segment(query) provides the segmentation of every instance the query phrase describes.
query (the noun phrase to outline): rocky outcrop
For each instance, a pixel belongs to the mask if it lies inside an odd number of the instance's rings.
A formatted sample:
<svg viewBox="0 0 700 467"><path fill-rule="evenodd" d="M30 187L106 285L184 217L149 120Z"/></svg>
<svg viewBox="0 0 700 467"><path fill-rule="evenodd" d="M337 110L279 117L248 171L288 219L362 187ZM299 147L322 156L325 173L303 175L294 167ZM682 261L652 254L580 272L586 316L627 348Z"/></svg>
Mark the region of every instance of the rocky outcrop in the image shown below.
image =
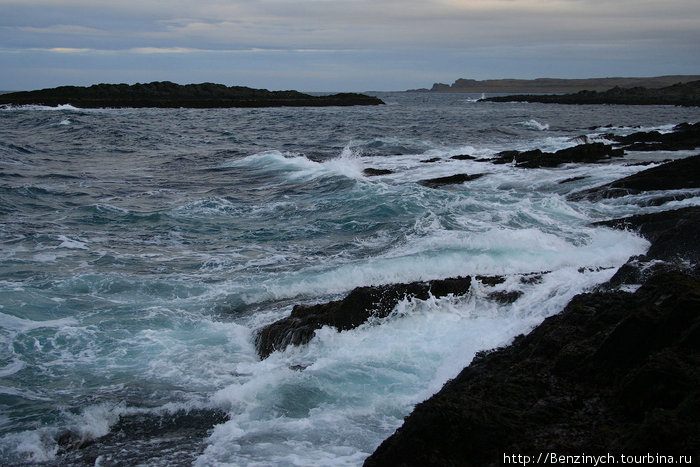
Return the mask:
<svg viewBox="0 0 700 467"><path fill-rule="evenodd" d="M699 455L700 448L700 360L700 271L696 265L688 267L687 258L699 258L700 246L696 240L700 220L697 207L663 213L608 221L602 225L620 228L636 228L653 243L645 258L632 258L629 264L638 273L640 263L652 273L636 275L645 282L634 294L612 289L608 283L597 292L582 294L574 298L560 314L548 318L527 336L518 336L510 346L477 355L472 363L431 398L417 406L401 427L366 460L365 466L487 466L509 464L504 456L519 455L531 456L532 462L542 453L604 455L611 453L618 461L621 454Z"/></svg>
<svg viewBox="0 0 700 467"><path fill-rule="evenodd" d="M636 132L629 135L604 134L605 139L615 143L609 144L598 142L588 142L588 138L584 136L575 140L584 142L573 147L565 148L555 152L544 152L539 149L524 151L511 150L498 153L492 158L476 159L470 156L454 156L453 159L474 159L479 162L490 162L496 164L513 164L517 167L527 168L555 167L567 163L596 163L607 162L624 156L626 151L653 151L662 150L666 151L691 150L700 147L700 122L692 124L685 122L674 127L673 132L661 133L657 131L645 132ZM683 174L687 179L691 174ZM668 182L670 186L676 182ZM621 184L628 183L625 179ZM673 189L671 188L656 188L660 189Z"/></svg>
<svg viewBox="0 0 700 467"><path fill-rule="evenodd" d="M0 104L11 105L39 105L54 106L68 104L83 108L125 107L192 108L265 107L292 106L331 106L376 105L384 103L376 97L353 93L343 93L325 96L313 96L295 91L273 91L237 86L228 87L224 85L211 83L180 85L166 81L132 85L122 84L99 84L88 87L64 86L55 88L32 91L8 93L0 95Z"/></svg>
<svg viewBox="0 0 700 467"><path fill-rule="evenodd" d="M585 90L570 94L526 95L522 94L516 95L491 97L481 100L495 102L525 102L571 104L613 104L636 105L667 105L700 106L700 81L692 81L685 83L679 83L657 89L641 87L623 88L616 86L611 89L602 92L590 90Z"/></svg>
<svg viewBox="0 0 700 467"><path fill-rule="evenodd" d="M694 156L665 163L661 165L604 185L568 195L569 200L578 201L583 199L594 201L606 198L612 198L649 191L693 189L700 188L700 155ZM664 199L668 198L668 194L659 195ZM669 195L673 197L679 195Z"/></svg>
<svg viewBox="0 0 700 467"><path fill-rule="evenodd" d="M295 305L290 316L264 327L258 331L255 342L257 352L261 358L266 358L272 352L285 349L288 345L300 345L308 343L314 335L315 331L324 326L331 326L340 331L354 328L364 323L373 317L381 318L389 315L400 301L407 298L427 299L431 295L435 297L441 297L449 295L464 295L469 291L471 284L471 277L460 277L448 279L377 286L358 287L351 291L344 299L313 305Z"/></svg>
<svg viewBox="0 0 700 467"><path fill-rule="evenodd" d="M366 168L362 171L365 176L375 176L388 175L393 173L393 171L388 169Z"/></svg>
<svg viewBox="0 0 700 467"><path fill-rule="evenodd" d="M476 174L457 174L450 176L441 177L424 180L420 181L419 183L424 186L432 188L440 188L447 185L461 184L470 181L477 179L485 175L484 173Z"/></svg>
<svg viewBox="0 0 700 467"><path fill-rule="evenodd" d="M516 167L526 168L555 167L565 163L594 163L602 161L607 161L614 157L622 157L624 154L624 150L599 142L593 143L582 144L572 147L563 149L552 153L544 152L538 149L527 151L506 151L496 154L495 158L489 160L495 164L499 164L514 163Z"/></svg>
<svg viewBox="0 0 700 467"><path fill-rule="evenodd" d="M605 137L622 145L623 149L634 151L653 151L662 150L666 151L687 150L691 150L700 147L700 122L694 124L684 123L675 126L672 132L662 133L657 131L643 132L636 132L629 135L620 135L606 134Z"/></svg>

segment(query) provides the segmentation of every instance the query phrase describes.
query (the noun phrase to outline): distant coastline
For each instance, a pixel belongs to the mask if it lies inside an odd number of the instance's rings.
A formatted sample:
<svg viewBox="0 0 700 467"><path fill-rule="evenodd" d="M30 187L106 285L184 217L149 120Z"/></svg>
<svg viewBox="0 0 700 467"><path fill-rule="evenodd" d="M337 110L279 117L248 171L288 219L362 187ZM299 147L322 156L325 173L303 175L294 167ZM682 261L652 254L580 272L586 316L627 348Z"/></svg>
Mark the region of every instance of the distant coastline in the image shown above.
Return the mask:
<svg viewBox="0 0 700 467"><path fill-rule="evenodd" d="M120 108L124 107L187 108L227 108L232 107L335 106L374 105L384 104L379 98L356 93L343 93L320 96L314 96L296 91L272 91L239 86L226 86L221 84L207 83L182 85L165 81L134 85L120 84L98 84L87 87L67 86L31 91L5 93L0 95L0 105L36 105L55 106L68 104L82 108Z"/></svg>
<svg viewBox="0 0 700 467"><path fill-rule="evenodd" d="M686 83L677 83L670 86L659 88L649 88L639 87L627 88L615 87L603 92L587 90L569 94L549 94L543 95L523 94L503 96L497 96L481 99L482 101L499 102L529 102L563 104L591 104L595 105L606 104L639 105L667 105L690 106L700 106L700 80Z"/></svg>
<svg viewBox="0 0 700 467"><path fill-rule="evenodd" d="M655 77L620 77L577 79L541 78L533 79L503 79L477 80L460 78L450 85L442 83L434 83L431 89L427 88L408 90L412 92L465 92L488 93L568 93L586 90L591 91L605 91L617 86L621 88L643 87L652 89L666 87L675 84L700 80L700 75L667 75Z"/></svg>

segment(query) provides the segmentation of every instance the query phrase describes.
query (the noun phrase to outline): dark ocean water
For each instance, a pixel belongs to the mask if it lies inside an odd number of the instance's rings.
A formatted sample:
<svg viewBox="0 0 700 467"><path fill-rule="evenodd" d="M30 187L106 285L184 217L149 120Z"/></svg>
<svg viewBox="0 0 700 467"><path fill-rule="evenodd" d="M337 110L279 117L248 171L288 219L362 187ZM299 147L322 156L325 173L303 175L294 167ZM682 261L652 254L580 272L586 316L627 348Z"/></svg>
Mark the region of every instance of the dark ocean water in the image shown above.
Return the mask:
<svg viewBox="0 0 700 467"><path fill-rule="evenodd" d="M612 163L529 170L449 157L466 153L483 159L508 148L555 150L588 141L604 141L604 133L627 134L640 129L670 131L675 124L700 120L700 109L663 106L579 106L479 103L473 95L385 93L382 107L245 109L82 109L32 107L0 109L0 464L45 463L52 465L358 465L399 426L415 404L430 396L467 364L477 351L504 344L562 308L572 296L607 280L629 256L644 252L649 243L632 233L588 226L593 221L697 203L697 198L646 208L641 195L596 203L566 201L565 195L643 170L629 162L681 157L695 153L634 153ZM478 282L467 297L404 301L389 318L341 334L324 327L309 344L258 360L253 344L254 330L289 314L293 304L335 300L357 286L477 274L505 274L510 278L498 288L522 290L522 298L507 306L489 300ZM457 173L488 173L477 180L444 189L425 188L417 181ZM519 274L551 270L540 283L521 283ZM389 169L391 175L367 177L365 168ZM572 176L584 179L560 185Z"/></svg>

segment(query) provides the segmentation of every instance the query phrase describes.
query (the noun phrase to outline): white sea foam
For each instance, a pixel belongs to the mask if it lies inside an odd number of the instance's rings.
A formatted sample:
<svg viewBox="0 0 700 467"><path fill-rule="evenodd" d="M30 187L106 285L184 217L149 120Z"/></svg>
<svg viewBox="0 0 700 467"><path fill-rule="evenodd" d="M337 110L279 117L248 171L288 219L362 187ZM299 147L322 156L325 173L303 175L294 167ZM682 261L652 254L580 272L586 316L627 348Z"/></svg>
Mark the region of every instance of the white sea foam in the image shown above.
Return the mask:
<svg viewBox="0 0 700 467"><path fill-rule="evenodd" d="M21 370L26 366L26 363L22 361L17 358L16 357L13 361L1 368L0 369L0 377L6 377L16 373Z"/></svg>
<svg viewBox="0 0 700 467"><path fill-rule="evenodd" d="M648 246L648 242L632 233L602 228L590 230L575 243L535 229L506 229L498 228L479 233L465 233L457 231L437 231L431 235L414 238L409 242L380 256L320 270L310 269L264 281L241 292L241 298L248 304L296 297L338 294L349 291L352 287L470 275L519 273L580 267L607 268L622 265L630 256L642 253Z"/></svg>
<svg viewBox="0 0 700 467"><path fill-rule="evenodd" d="M541 131L544 131L549 130L550 126L546 123L541 123L535 119L531 119L526 121L520 122L520 125L533 129Z"/></svg>
<svg viewBox="0 0 700 467"><path fill-rule="evenodd" d="M363 165L350 146L346 146L338 157L319 162L313 161L304 156L286 153L274 150L251 155L241 159L235 159L228 161L220 166L225 168L236 167L246 167L264 171L283 173L288 177L294 180L313 178L321 176L339 175L357 179L362 178Z"/></svg>
<svg viewBox="0 0 700 467"><path fill-rule="evenodd" d="M30 105L23 105L19 106L9 105L0 105L0 110L4 110L8 111L15 110L23 110L56 111L81 111L85 110L76 107L70 104L64 104L56 106Z"/></svg>
<svg viewBox="0 0 700 467"><path fill-rule="evenodd" d="M542 283L528 285L512 280L524 293L514 304L500 305L485 299L490 290L476 283L468 297L404 301L380 325L366 324L354 330L339 333L331 328L320 329L308 345L275 353L263 361L252 361L239 364L238 371L246 376L215 393L211 401L229 412L231 420L216 427L208 440L208 447L194 465L253 465L290 463L294 465L358 465L380 442L402 423L403 416L415 404L437 391L447 379L455 376L479 351L508 343L513 336L529 330L547 316L558 311L577 293L610 277L613 270L582 273L570 266L543 276ZM304 371L293 371L290 366L304 366Z"/></svg>
<svg viewBox="0 0 700 467"><path fill-rule="evenodd" d="M78 322L73 318L64 318L51 320L35 321L0 312L0 328L15 331L26 331L31 329L44 328L62 328L62 327L75 325Z"/></svg>
<svg viewBox="0 0 700 467"><path fill-rule="evenodd" d="M85 250L89 249L86 242L80 240L72 239L64 235L57 235L57 239L62 242L58 245L58 248L75 249L80 249Z"/></svg>
<svg viewBox="0 0 700 467"><path fill-rule="evenodd" d="M60 428L56 427L44 427L34 430L7 434L0 438L0 453L3 453L6 459L23 464L28 462L33 463L49 462L55 459L59 449L56 439L64 430L68 430L76 438L76 442L82 443L100 438L108 434L112 426L117 423L121 416L143 413L155 413L172 411L173 407L169 406L153 409L145 409L126 406L124 402L116 403L103 403L87 406L78 413L64 412L64 426ZM176 410L189 409L191 404L177 406Z"/></svg>

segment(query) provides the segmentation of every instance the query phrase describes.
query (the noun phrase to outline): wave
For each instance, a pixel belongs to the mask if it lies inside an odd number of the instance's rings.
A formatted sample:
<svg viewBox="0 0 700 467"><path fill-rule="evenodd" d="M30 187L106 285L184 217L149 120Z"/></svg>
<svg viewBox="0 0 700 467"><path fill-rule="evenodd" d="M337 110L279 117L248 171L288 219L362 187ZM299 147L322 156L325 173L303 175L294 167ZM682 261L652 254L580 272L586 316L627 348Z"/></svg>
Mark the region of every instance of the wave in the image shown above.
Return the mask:
<svg viewBox="0 0 700 467"><path fill-rule="evenodd" d="M49 320L43 320L35 321L0 312L0 326L2 329L14 331L24 331L41 328L61 328L61 327L74 325L78 322L73 318L65 318Z"/></svg>
<svg viewBox="0 0 700 467"><path fill-rule="evenodd" d="M418 236L380 256L333 267L320 266L267 279L239 290L240 299L248 305L298 297L317 297L345 293L354 287L470 275L514 274L548 270L577 269L583 267L608 268L620 265L633 255L642 253L649 246L647 241L631 233L601 229L589 229L578 244L532 228L505 229L497 228L478 233L467 233L455 231L437 231L425 237Z"/></svg>
<svg viewBox="0 0 700 467"><path fill-rule="evenodd" d="M467 297L420 300L404 300L379 327L370 323L353 330L340 333L328 327L320 329L308 345L274 353L263 361L241 362L235 367L240 379L217 391L211 398L212 403L228 412L230 420L217 425L207 440L208 446L194 464L200 466L219 464L250 465L256 463L314 465L357 465L403 422L403 416L417 403L431 395L469 363L478 351L505 345L517 334L526 333L546 317L556 312L577 293L612 276L613 270L581 273L572 268L547 274L539 284L523 284L519 279L508 285L518 284L524 295L510 306L497 304L486 299L489 292L476 285Z"/></svg>
<svg viewBox="0 0 700 467"><path fill-rule="evenodd" d="M538 121L534 119L530 119L530 120L519 122L519 124L525 127L536 130L540 131L544 131L549 130L550 126L549 124L545 123L541 123Z"/></svg>
<svg viewBox="0 0 700 467"><path fill-rule="evenodd" d="M268 172L283 175L293 180L297 180L331 176L341 176L353 179L362 179L363 164L350 147L345 147L338 157L330 158L319 162L311 160L302 155L287 153L275 150L255 154L239 159L230 160L219 167L223 168L246 168L262 172Z"/></svg>
<svg viewBox="0 0 700 467"><path fill-rule="evenodd" d="M32 105L12 105L4 104L0 106L0 110L8 111L27 110L50 111L85 111L86 109L79 108L74 106L70 104L63 104L56 106Z"/></svg>
<svg viewBox="0 0 700 467"><path fill-rule="evenodd" d="M169 438L173 438L181 447L192 442L193 432L202 431L225 418L207 404L195 402L169 403L159 407L149 408L130 406L122 402L106 402L87 406L77 413L63 411L61 423L51 426L45 426L39 429L7 434L0 439L0 450L4 455L4 459L12 463L41 463L55 461L60 455L63 463L83 464L85 455L98 457L97 463L102 458L131 462L142 457L152 462L155 458L148 452L143 452L143 440L148 437L156 437L150 441L151 446L168 443ZM109 436L118 438L117 448L101 445L101 439ZM176 450L171 461L181 461L183 453ZM163 466L168 464L168 457L166 453ZM118 429L119 433L112 434L113 429ZM194 445L186 448L196 449ZM203 426L197 427L197 422ZM114 443L114 439L108 441Z"/></svg>

